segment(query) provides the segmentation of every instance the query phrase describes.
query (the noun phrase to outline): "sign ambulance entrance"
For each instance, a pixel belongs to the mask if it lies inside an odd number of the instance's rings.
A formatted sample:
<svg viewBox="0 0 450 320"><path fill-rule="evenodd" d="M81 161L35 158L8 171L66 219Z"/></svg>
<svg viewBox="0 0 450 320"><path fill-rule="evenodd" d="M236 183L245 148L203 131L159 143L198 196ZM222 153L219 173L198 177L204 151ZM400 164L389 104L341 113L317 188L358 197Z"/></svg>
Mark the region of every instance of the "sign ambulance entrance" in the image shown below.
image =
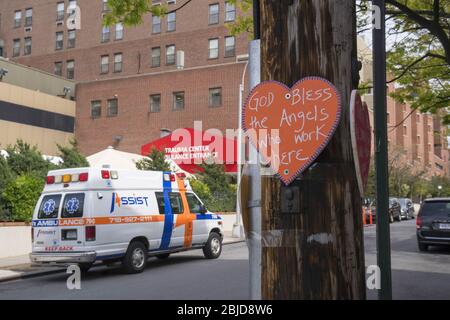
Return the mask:
<svg viewBox="0 0 450 320"><path fill-rule="evenodd" d="M173 161L183 170L193 174L201 172L200 164L214 162L220 164L224 164L226 173L237 173L237 141L235 137L227 138L224 133L217 130L197 131L192 128L176 129L169 135L149 143L141 147L141 154L147 156L154 148L165 153L167 159Z"/></svg>

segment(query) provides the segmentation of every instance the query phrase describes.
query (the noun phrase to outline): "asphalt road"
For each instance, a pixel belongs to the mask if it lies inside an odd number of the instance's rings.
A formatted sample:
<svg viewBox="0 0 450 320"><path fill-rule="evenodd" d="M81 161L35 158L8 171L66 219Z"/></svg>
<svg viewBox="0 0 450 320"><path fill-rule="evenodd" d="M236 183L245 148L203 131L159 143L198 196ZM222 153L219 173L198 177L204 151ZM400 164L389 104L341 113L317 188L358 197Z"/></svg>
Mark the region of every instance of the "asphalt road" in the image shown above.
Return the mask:
<svg viewBox="0 0 450 320"><path fill-rule="evenodd" d="M420 252L417 247L415 219L391 224L391 256L393 299L450 299L450 247L430 247L429 252ZM366 266L376 264L376 227L366 227L365 234L365 248ZM369 299L377 299L377 291L368 290L367 295Z"/></svg>
<svg viewBox="0 0 450 320"><path fill-rule="evenodd" d="M224 246L222 257L217 260L205 260L201 251L195 251L174 255L167 260L161 261L154 258L150 259L147 268L141 275L125 275L116 267L95 267L82 279L81 290L68 290L66 286L67 275L63 273L22 280L0 283L0 299L166 299L189 299L200 300L217 299L221 300L236 299L248 299L248 251L245 243ZM450 299L450 249L431 248L430 253L418 253L415 236L415 221L404 221L391 224L393 299ZM375 264L376 258L375 227L365 227L366 265ZM368 291L368 299L376 299L376 291Z"/></svg>

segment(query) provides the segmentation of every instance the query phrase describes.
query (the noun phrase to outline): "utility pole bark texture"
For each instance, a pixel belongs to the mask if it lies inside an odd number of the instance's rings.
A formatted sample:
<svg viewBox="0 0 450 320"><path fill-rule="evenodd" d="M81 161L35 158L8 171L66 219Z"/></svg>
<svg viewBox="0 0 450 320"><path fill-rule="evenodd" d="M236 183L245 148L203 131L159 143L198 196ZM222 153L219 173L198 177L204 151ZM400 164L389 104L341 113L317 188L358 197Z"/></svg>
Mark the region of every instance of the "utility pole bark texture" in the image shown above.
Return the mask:
<svg viewBox="0 0 450 320"><path fill-rule="evenodd" d="M281 214L282 186L278 178L270 176L262 177L262 299L365 299L365 273L362 216L362 203L358 188L353 161L349 124L349 104L351 91L359 82L357 66L355 2L347 0L260 0L261 51L262 57L262 81L277 80L291 86L300 79L307 76L318 76L326 78L335 85L340 93L343 113L338 129L327 147L313 165L292 184L300 189L300 211L294 214Z"/></svg>

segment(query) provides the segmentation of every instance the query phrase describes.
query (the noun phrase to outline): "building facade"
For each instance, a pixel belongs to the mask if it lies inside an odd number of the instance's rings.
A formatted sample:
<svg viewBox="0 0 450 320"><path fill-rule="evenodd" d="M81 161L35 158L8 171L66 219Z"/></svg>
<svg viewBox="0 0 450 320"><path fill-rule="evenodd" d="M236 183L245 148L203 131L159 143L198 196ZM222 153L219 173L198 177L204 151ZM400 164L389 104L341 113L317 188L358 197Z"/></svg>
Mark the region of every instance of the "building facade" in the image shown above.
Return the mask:
<svg viewBox="0 0 450 320"><path fill-rule="evenodd" d="M57 145L68 146L70 141L74 138L75 120L75 103L72 98L75 91L75 83L32 68L26 67L0 58L0 149L4 149L9 145L14 145L18 138L38 148L41 153L50 156L56 156L58 151Z"/></svg>
<svg viewBox="0 0 450 320"><path fill-rule="evenodd" d="M202 121L203 128L233 129L238 126L238 94L244 71L248 39L247 35L231 36L227 25L233 23L239 13L231 3L223 0L196 0L186 4L187 0L152 1L156 4L160 3L167 4L170 11L177 10L163 18L146 14L142 25L126 28L120 23L109 28L103 26L103 15L109 11L104 0L57 0L53 1L33 0L0 0L0 38L3 42L3 55L22 64L34 67L76 81L77 120L75 132L82 152L88 155L112 145L119 150L138 153L142 145L160 137L160 131L194 126L194 120Z"/></svg>
<svg viewBox="0 0 450 320"><path fill-rule="evenodd" d="M424 113L411 109L409 105L399 103L389 96L387 98L387 110L388 142L391 160L394 161L393 157L398 157L399 165L409 166L417 172L424 172L426 177L439 176L449 176L449 152L447 138L448 134L439 117L435 115ZM359 37L358 42L358 50L359 58L362 62L361 79L362 83L371 83L372 79L372 54L371 50L363 39ZM363 100L367 102L369 108L371 124L373 129L373 111L374 107L372 90L370 88L367 94L363 95ZM394 92L396 87L396 83L390 83L387 87L388 94ZM374 142L372 145L372 155L374 152Z"/></svg>

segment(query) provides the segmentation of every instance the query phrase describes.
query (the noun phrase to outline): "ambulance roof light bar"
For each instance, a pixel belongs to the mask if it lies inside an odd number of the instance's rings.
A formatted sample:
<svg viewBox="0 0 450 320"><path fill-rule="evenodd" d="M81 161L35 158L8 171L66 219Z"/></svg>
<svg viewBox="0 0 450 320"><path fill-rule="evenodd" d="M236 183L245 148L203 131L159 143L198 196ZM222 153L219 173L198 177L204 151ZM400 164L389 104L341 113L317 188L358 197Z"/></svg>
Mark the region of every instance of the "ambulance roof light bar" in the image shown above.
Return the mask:
<svg viewBox="0 0 450 320"><path fill-rule="evenodd" d="M69 174L53 176L47 176L46 179L46 184L50 185L55 184L62 184L62 183L66 184L72 182L87 182L89 177L88 173L78 173L76 174Z"/></svg>

